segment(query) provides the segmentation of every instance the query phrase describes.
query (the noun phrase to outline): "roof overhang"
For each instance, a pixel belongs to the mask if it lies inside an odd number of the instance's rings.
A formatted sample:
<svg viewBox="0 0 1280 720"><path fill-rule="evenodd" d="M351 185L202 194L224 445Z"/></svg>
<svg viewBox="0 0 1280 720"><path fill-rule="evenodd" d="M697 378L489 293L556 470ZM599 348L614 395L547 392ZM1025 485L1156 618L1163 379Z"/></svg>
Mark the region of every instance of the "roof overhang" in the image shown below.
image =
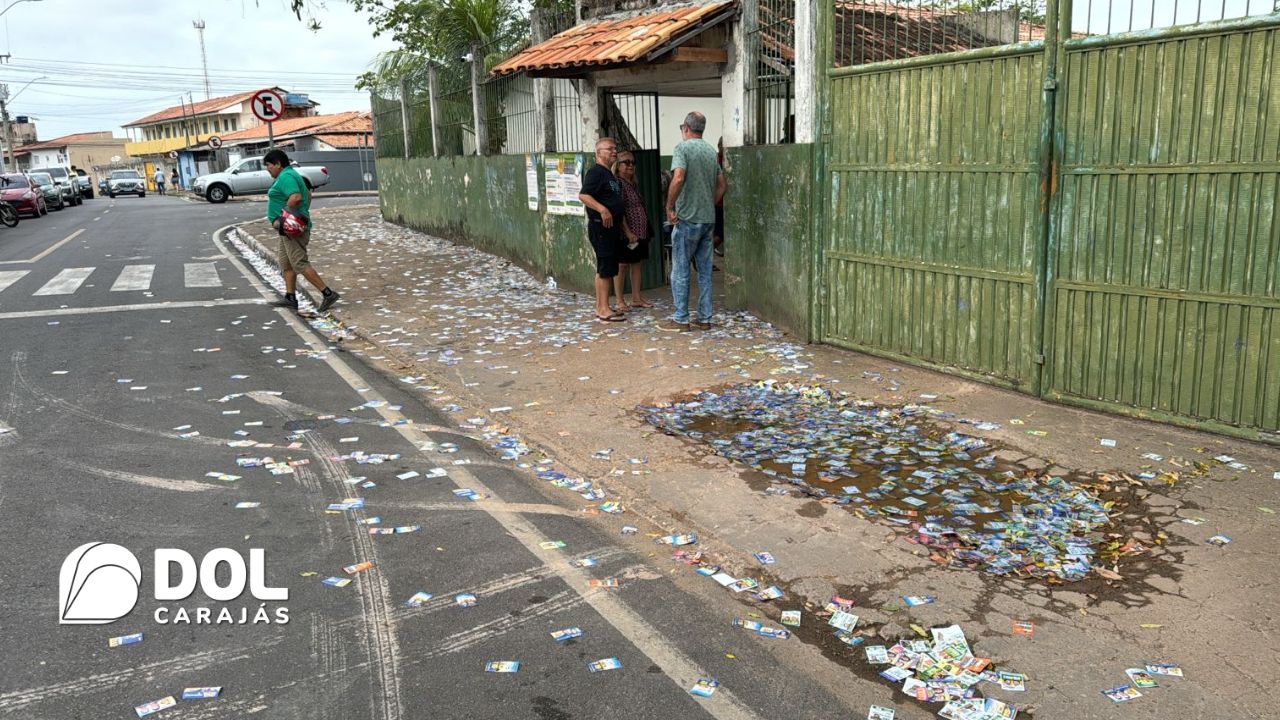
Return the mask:
<svg viewBox="0 0 1280 720"><path fill-rule="evenodd" d="M727 50L716 47L681 47L709 29L738 16L737 0L722 1L597 21L576 26L523 51L494 67L490 74L498 76L522 72L532 77L581 77L598 71L666 63L727 63Z"/></svg>

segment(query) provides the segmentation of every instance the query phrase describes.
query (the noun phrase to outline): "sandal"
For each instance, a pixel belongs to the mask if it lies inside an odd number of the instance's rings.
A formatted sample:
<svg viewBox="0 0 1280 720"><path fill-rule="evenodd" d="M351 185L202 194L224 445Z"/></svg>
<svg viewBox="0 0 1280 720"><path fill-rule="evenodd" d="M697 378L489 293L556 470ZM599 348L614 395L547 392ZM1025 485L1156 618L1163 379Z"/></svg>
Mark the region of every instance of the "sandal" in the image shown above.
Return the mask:
<svg viewBox="0 0 1280 720"><path fill-rule="evenodd" d="M603 316L597 315L596 319L601 322L622 322L626 321L625 315L615 314L608 316Z"/></svg>
<svg viewBox="0 0 1280 720"><path fill-rule="evenodd" d="M640 301L632 300L630 306L630 307L635 308L651 308L655 307L653 304L643 300Z"/></svg>

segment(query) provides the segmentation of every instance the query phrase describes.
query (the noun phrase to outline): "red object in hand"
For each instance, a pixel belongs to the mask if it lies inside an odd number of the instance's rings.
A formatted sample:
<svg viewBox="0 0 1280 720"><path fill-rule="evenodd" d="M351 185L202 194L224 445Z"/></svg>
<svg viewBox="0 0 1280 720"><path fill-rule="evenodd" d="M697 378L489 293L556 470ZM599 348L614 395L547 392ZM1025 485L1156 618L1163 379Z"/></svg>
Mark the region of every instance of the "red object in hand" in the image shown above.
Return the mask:
<svg viewBox="0 0 1280 720"><path fill-rule="evenodd" d="M286 208L282 210L280 218L282 222L281 230L286 236L293 237L299 237L306 231L307 225L307 221L305 217L292 212Z"/></svg>

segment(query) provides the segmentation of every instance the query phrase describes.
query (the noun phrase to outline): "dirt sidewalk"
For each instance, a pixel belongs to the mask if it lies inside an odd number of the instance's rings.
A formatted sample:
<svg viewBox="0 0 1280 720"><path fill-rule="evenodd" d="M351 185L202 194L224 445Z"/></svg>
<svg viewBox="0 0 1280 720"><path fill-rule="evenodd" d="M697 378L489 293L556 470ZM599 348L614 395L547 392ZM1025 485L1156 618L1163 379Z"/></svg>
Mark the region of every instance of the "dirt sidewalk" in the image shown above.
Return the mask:
<svg viewBox="0 0 1280 720"><path fill-rule="evenodd" d="M542 456L604 486L629 511L670 532L697 532L703 548L731 573L757 575L787 590L788 603L760 604L736 597L776 626L780 610L807 604L798 659L855 705L895 704L899 718L932 717L939 706L916 703L876 676L861 647L843 645L813 615L834 593L853 600L869 644L891 644L918 627L960 624L977 654L1028 677L1024 693L982 685L983 694L1017 704L1035 718L1274 718L1267 682L1279 654L1269 645L1279 629L1275 588L1280 450L1247 442L1043 403L1026 396L830 347L802 345L746 313L718 313L713 331L664 335L653 323L671 311L669 293L647 292L656 309L635 312L625 324L594 321L591 298L553 289L507 261L383 222L373 205L318 211L311 260L344 297L333 314L358 338L343 345L419 389L469 427L501 424ZM948 568L893 527L798 493L766 494L767 477L716 454L711 446L663 434L641 420L636 408L732 384L768 380L823 385L884 406L919 404L933 409L932 422L996 445L1002 461L1055 474L1106 474L1120 503L1109 540L1128 549L1102 573L1064 585ZM1186 678L1164 678L1137 700L1114 704L1099 691L1127 683L1125 668L1140 668L1146 660L1182 665ZM696 585L709 582L658 551L654 563ZM274 249L273 231L256 222L243 229ZM903 596L934 596L937 602L907 609ZM1034 636L1013 633L1014 621L1034 622ZM771 552L778 562L763 569L751 555ZM626 514L594 518L619 525L636 521ZM1232 539L1222 548L1206 542L1219 533ZM1225 453L1245 469L1213 459Z"/></svg>

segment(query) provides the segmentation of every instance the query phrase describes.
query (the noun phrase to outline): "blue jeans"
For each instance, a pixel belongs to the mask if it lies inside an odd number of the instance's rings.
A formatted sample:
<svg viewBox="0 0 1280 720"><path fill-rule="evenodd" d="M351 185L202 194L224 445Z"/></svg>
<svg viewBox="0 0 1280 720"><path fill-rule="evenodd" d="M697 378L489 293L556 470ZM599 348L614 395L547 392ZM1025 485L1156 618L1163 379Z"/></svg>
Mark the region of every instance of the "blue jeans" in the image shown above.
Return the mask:
<svg viewBox="0 0 1280 720"><path fill-rule="evenodd" d="M684 324L690 321L689 303L690 261L696 266L699 288L697 314L699 322L710 322L712 317L712 234L715 223L692 223L680 219L672 232L672 256L671 285L675 312L672 318L674 322Z"/></svg>

